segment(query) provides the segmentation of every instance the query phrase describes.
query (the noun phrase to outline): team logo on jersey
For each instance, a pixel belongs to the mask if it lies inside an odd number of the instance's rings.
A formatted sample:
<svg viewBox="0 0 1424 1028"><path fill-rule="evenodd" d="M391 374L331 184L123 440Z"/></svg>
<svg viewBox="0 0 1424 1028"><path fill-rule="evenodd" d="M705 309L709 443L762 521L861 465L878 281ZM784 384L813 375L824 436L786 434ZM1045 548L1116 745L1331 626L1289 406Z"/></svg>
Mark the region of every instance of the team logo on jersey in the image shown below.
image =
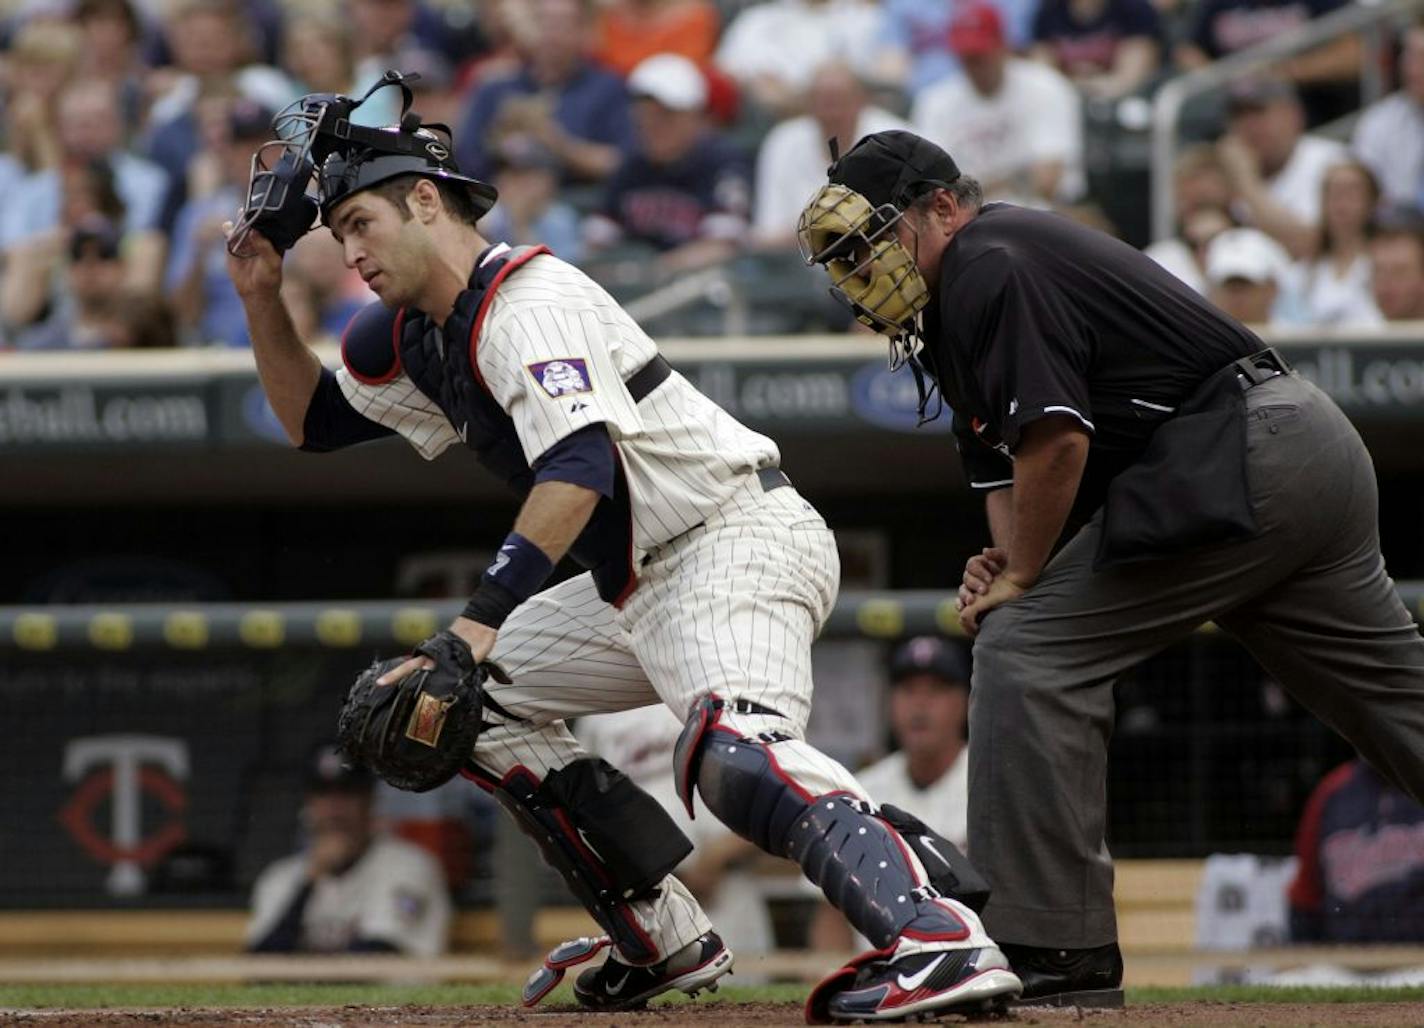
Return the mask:
<svg viewBox="0 0 1424 1028"><path fill-rule="evenodd" d="M576 393L587 393L593 391L585 359L577 358L564 358L527 365L527 368L541 388L551 397L555 398Z"/></svg>

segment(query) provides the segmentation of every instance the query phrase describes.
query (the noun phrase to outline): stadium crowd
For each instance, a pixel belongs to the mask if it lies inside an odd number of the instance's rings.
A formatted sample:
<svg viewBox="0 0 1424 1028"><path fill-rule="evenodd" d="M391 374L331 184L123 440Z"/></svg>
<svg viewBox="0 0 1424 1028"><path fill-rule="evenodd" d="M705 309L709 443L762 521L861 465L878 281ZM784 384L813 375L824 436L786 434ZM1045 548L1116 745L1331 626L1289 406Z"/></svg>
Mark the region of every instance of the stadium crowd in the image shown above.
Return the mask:
<svg viewBox="0 0 1424 1028"><path fill-rule="evenodd" d="M1361 329L1424 315L1424 27L1392 26L1387 52L1371 53L1351 34L1281 63L1267 76L1234 82L1175 167L1176 234L1153 242L1109 220L1114 179L1091 174L1093 135L1176 73L1255 45L1345 5L1339 0L295 0L0 0L0 349L248 345L240 305L223 268L223 224L239 208L253 151L269 137L273 113L311 90L360 95L388 68L418 72L416 110L452 126L461 166L496 183L502 197L482 231L514 243L541 243L586 268L625 301L696 271L741 269L742 279L780 283L760 330L840 330L848 320L796 266L795 219L830 159L827 143L905 124L941 144L998 199L1055 208L1125 236L1241 319L1273 326ZM284 286L304 338L338 336L351 313L371 298L327 232L312 232L293 249ZM1359 112L1360 66L1374 60L1395 91ZM360 112L370 125L394 122L394 106L375 101Z"/></svg>

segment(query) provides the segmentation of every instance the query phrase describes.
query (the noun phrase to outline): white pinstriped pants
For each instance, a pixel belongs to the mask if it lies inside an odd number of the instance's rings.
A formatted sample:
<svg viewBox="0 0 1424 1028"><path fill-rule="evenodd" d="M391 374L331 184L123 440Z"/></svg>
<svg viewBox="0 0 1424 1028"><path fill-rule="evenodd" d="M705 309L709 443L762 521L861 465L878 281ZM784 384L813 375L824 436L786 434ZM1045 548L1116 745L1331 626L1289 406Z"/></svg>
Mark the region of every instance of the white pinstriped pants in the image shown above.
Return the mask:
<svg viewBox="0 0 1424 1028"><path fill-rule="evenodd" d="M473 761L497 778L518 764L541 776L586 754L562 720L566 718L664 703L685 720L695 700L706 694L753 700L785 716L723 714L723 722L745 735L774 730L794 738L775 744L779 766L814 796L838 789L866 796L850 772L802 740L811 702L810 647L833 606L839 583L839 560L832 534L814 508L788 486L765 493L754 475L708 522L658 549L640 570L640 583L620 612L601 600L588 573L539 593L518 608L501 629L491 657L512 679L510 686L487 681L490 697L520 721L507 721L486 708L486 719L497 724L480 735ZM663 956L676 952L712 927L697 902L681 883L669 875L656 898L632 904L637 917Z"/></svg>

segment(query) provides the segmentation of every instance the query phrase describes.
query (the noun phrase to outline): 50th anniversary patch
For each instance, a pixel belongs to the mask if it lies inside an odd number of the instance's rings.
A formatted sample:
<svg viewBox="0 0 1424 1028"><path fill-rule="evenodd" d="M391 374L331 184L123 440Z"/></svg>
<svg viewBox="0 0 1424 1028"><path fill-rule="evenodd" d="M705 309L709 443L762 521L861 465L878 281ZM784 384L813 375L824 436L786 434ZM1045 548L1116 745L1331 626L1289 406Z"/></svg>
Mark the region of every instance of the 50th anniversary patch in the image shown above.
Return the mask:
<svg viewBox="0 0 1424 1028"><path fill-rule="evenodd" d="M593 392L585 358L561 358L527 365L527 369L542 389L551 397L556 398L572 394Z"/></svg>

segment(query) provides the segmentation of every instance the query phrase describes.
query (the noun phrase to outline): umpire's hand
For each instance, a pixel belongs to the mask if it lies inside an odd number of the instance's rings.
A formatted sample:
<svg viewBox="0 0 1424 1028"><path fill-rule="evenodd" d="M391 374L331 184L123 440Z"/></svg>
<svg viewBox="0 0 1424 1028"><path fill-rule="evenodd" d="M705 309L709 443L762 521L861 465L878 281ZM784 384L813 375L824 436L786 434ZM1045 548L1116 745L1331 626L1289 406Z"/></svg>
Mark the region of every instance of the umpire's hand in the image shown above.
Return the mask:
<svg viewBox="0 0 1424 1028"><path fill-rule="evenodd" d="M1023 590L1003 577L1008 561L1008 553L1001 548L989 547L967 561L957 600L961 626L971 638L978 633L978 617L993 607L1020 594Z"/></svg>

